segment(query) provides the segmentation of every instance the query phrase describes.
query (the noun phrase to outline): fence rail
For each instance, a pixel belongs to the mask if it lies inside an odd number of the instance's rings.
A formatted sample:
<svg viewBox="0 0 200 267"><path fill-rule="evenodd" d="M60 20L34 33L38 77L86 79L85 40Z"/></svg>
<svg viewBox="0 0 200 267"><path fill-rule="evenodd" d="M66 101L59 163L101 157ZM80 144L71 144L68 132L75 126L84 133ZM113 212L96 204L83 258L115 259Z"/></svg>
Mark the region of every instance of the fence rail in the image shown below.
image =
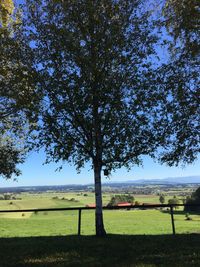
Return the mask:
<svg viewBox="0 0 200 267"><path fill-rule="evenodd" d="M147 204L138 205L118 206L103 206L103 210L109 210L134 209L150 209L163 208L167 208L170 210L172 229L172 234L175 235L176 233L175 229L174 216L174 208L179 207L200 207L200 204ZM66 208L49 208L31 209L27 209L7 210L0 210L0 213L13 213L36 212L55 211L69 211L73 210L78 211L78 235L81 235L81 218L82 210L94 210L97 208L93 207L70 207Z"/></svg>

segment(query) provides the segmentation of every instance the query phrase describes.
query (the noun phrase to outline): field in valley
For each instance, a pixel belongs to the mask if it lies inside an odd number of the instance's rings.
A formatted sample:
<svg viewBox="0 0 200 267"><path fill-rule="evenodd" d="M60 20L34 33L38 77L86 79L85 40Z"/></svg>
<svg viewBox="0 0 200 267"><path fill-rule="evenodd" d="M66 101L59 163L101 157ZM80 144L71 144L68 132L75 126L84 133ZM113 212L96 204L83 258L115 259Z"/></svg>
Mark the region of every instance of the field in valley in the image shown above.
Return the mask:
<svg viewBox="0 0 200 267"><path fill-rule="evenodd" d="M18 237L41 236L77 235L78 219L78 211L57 211L55 212L11 213L0 213L0 237ZM124 234L126 235L139 234L153 235L168 234L172 234L171 218L169 212L165 210L108 210L104 210L104 220L107 233L112 234ZM90 192L75 192L67 193L50 192L37 194L23 193L17 196L22 199L12 200L0 200L0 210L21 209L48 208L73 207L83 207L94 202L94 193ZM189 221L185 220L185 213L179 208L175 213L175 224L177 233L196 233L200 232L200 215L189 215L193 219ZM92 235L95 233L94 216L94 210L82 211L82 216L81 235ZM135 200L141 203L159 203L159 197L155 195L135 195ZM104 206L108 203L111 197L111 193L104 193L103 198ZM166 201L170 197L166 197Z"/></svg>

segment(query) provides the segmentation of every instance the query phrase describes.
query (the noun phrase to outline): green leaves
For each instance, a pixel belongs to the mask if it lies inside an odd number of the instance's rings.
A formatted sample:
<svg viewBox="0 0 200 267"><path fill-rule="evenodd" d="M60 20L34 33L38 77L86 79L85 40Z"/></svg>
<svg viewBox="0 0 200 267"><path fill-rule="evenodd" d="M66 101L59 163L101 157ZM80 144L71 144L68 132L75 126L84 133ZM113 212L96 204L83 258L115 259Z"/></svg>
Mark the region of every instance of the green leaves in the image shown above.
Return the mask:
<svg viewBox="0 0 200 267"><path fill-rule="evenodd" d="M163 12L165 19L165 24L169 32L174 38L177 43L181 42L182 49L184 49L184 53L193 58L199 55L199 38L200 40L199 31L199 1L195 0L167 0L163 10Z"/></svg>
<svg viewBox="0 0 200 267"><path fill-rule="evenodd" d="M46 103L42 111L41 142L46 148L49 157L55 160L72 160L78 167L82 167L85 160L98 161L101 166L106 165L111 169L125 165L140 164L140 155L147 154L155 149L155 139L152 134L154 128L151 117L154 113L153 109L154 101L152 95L154 91L152 87L153 83L150 77L154 78L152 64L148 57L154 54L154 45L157 39L152 32L152 24L148 17L148 13L143 12L141 1L115 1L69 1L65 2L59 1L47 1L40 5L38 1L27 0L28 18L27 22L33 30L27 42L35 41L36 45L33 49L36 66L40 65L40 74L42 78L37 85L45 95Z"/></svg>
<svg viewBox="0 0 200 267"><path fill-rule="evenodd" d="M9 22L12 21L12 15L14 11L14 4L12 0L1 0L0 3L0 25L4 27L8 26Z"/></svg>
<svg viewBox="0 0 200 267"><path fill-rule="evenodd" d="M10 143L7 142L5 146L0 145L0 175L4 178L9 179L13 177L14 174L14 176L18 176L22 173L21 172L16 166L17 164L22 163L23 163L24 159L24 156L22 152L23 151L18 150L14 144Z"/></svg>
<svg viewBox="0 0 200 267"><path fill-rule="evenodd" d="M17 176L21 173L16 167L16 165L23 162L27 151L27 139L30 137L29 132L30 128L34 129L34 124L36 120L40 96L37 92L37 88L35 86L35 72L33 71L30 51L27 44L22 39L22 33L17 21L12 21L12 25L6 20L7 25L0 26L0 148L1 152L0 167L0 175L7 178L11 178L12 174ZM7 9L12 7L7 6L7 2L3 1Z"/></svg>

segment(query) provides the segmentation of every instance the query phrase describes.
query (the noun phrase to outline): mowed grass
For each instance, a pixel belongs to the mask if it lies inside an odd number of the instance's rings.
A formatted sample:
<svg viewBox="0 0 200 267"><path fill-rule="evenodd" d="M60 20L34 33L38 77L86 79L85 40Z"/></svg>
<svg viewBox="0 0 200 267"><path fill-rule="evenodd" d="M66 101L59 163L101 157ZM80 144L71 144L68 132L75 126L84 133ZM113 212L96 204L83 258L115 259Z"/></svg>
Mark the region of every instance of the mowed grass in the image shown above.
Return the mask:
<svg viewBox="0 0 200 267"><path fill-rule="evenodd" d="M169 211L165 210L153 209L137 210L104 210L104 222L106 230L109 235L105 238L97 238L94 236L95 232L95 215L94 210L82 211L81 228L81 236L77 236L78 220L78 211L33 212L29 214L15 213L11 215L6 213L0 215L0 267L61 267L72 266L76 267L83 266L91 267L100 266L144 267L169 266L181 267L200 266L200 252L199 248L200 240L200 216L194 214L189 216L193 219L189 221L185 221L185 213L181 210L177 210L174 215L177 236L172 235L171 217ZM87 195L76 193L46 193L44 194L21 194L22 200L0 201L0 209L21 209L38 208L71 207L83 206L94 203L94 194L90 193L86 193ZM141 195L135 198L141 202L150 203L158 203L158 196L145 196ZM105 194L103 197L104 204L108 203L111 195ZM54 199L55 195L60 199Z"/></svg>
<svg viewBox="0 0 200 267"><path fill-rule="evenodd" d="M40 212L37 214L32 214L30 218L27 219L23 218L19 220L17 219L4 218L0 219L0 237L18 237L39 236L76 235L78 230L78 211L60 211L58 212ZM112 234L123 234L127 235L138 234L155 235L170 234L172 233L171 218L169 213L158 210L133 210L129 211L123 210L116 210L110 211L106 210L104 213L104 222L107 233ZM175 224L177 233L200 233L200 216L196 215L191 215L192 219L191 221L185 221L185 215L182 212L175 214ZM94 211L82 211L81 235L95 235L95 220Z"/></svg>
<svg viewBox="0 0 200 267"><path fill-rule="evenodd" d="M75 236L61 237L56 236L54 237L5 238L0 238L0 267L66 267L70 266L78 267L82 266L89 267L107 266L134 267L154 267L159 266L167 267L171 266L178 267L195 267L200 266L200 252L199 248L200 240L200 235L181 235L171 236L167 235L151 236L109 235L105 238L97 238L93 236L85 236L79 237Z"/></svg>
<svg viewBox="0 0 200 267"><path fill-rule="evenodd" d="M41 236L57 236L76 235L78 226L78 211L59 211L51 212L26 213L0 213L0 237L18 237ZM112 234L121 234L128 235L137 234L153 235L172 234L171 218L169 212L165 210L148 210L104 210L104 222L107 233ZM49 208L60 207L84 207L85 205L94 203L94 194L90 192L82 193L51 193L33 194L20 194L21 200L16 200L0 201L0 210L19 209ZM185 221L185 213L179 209L174 214L176 231L178 233L200 233L200 215L189 215L193 219L189 221ZM95 235L95 221L94 210L89 211L82 211L81 228L81 235ZM141 202L150 203L158 203L159 199L159 196L139 195L134 197ZM111 194L103 194L104 205L106 205L111 198ZM58 200L54 198L58 196Z"/></svg>

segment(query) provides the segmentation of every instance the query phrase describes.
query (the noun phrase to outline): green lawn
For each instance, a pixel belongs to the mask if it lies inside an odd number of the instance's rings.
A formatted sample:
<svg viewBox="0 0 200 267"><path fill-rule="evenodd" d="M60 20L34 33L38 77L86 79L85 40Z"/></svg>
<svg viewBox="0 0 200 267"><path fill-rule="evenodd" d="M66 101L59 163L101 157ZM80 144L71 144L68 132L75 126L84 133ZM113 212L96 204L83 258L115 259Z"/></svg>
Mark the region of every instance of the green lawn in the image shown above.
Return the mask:
<svg viewBox="0 0 200 267"><path fill-rule="evenodd" d="M0 218L0 237L17 237L40 236L72 235L77 234L78 212L76 211L60 211L58 212L40 212L37 214L32 213L31 217L26 218L26 214L22 219ZM159 210L133 210L129 211L125 210L116 210L110 211L106 210L104 213L104 222L107 233L112 234L123 234L127 235L138 234L154 235L163 234L172 234L171 219L169 212L163 212ZM175 215L175 224L177 233L200 233L200 215L191 215L192 219L191 221L185 221L185 216L181 211ZM91 235L95 234L94 217L94 210L89 211L83 211L82 216L81 235Z"/></svg>
<svg viewBox="0 0 200 267"><path fill-rule="evenodd" d="M33 213L0 213L0 237L19 237L40 236L77 235L78 211L57 211L55 212L38 212L37 214ZM169 212L158 210L133 210L129 211L125 210L106 210L104 213L104 222L107 233L112 234L123 234L127 235L138 234L154 235L163 234L172 234L171 218ZM21 200L16 200L0 201L0 210L5 209L17 209L65 207L71 207L84 206L89 203L94 203L94 194L90 192L85 192L88 195L84 196L85 193L51 193L35 194L20 194ZM185 221L185 215L181 210L175 211L175 224L177 233L200 233L200 215L191 215L192 221ZM95 234L95 225L94 210L82 212L82 220L81 235L91 235ZM135 196L139 201L153 203L158 202L158 196L141 195ZM108 203L111 196L110 194L104 194L103 196L104 204ZM59 199L53 199L56 195Z"/></svg>
<svg viewBox="0 0 200 267"><path fill-rule="evenodd" d="M171 217L168 211L164 210L104 210L104 222L106 230L109 235L105 238L97 238L94 236L95 232L95 225L94 210L82 211L82 216L81 237L77 237L78 219L78 211L66 211L27 213L11 213L0 214L0 267L46 267L87 266L95 267L96 266L124 266L135 267L174 266L181 267L200 266L200 254L199 250L200 238L200 215L189 215L193 219L186 222L184 212L180 210L175 211L174 216L177 236L172 235ZM86 196L79 193L45 193L43 194L21 194L22 200L18 200L0 201L0 209L10 209L68 207L84 206L90 203L94 203L94 194L88 192ZM135 198L140 202L151 203L158 203L158 196L139 195ZM103 198L104 204L108 203L111 195L104 193ZM59 199L53 199L56 195Z"/></svg>
<svg viewBox="0 0 200 267"><path fill-rule="evenodd" d="M65 267L72 266L77 267L81 266L90 267L107 266L111 267L115 266L126 267L154 267L159 266L167 267L171 266L178 267L195 267L200 266L200 252L199 248L200 240L200 235L182 235L170 236L166 235L152 236L110 235L105 238L97 238L93 236L85 236L79 237L75 236L61 237L57 236L53 237L9 238L0 238L0 267Z"/></svg>

